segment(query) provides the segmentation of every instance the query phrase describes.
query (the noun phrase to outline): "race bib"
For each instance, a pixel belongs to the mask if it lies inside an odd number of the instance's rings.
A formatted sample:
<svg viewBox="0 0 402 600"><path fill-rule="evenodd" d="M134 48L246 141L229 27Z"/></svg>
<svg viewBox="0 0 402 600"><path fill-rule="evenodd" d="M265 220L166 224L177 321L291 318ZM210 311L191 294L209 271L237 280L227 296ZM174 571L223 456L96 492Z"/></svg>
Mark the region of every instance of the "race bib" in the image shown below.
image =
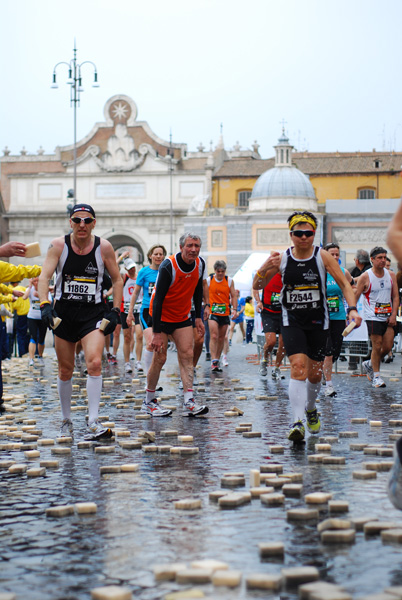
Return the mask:
<svg viewBox="0 0 402 600"><path fill-rule="evenodd" d="M154 288L155 286L155 282L150 282L148 286L148 290L149 296L151 296Z"/></svg>
<svg viewBox="0 0 402 600"><path fill-rule="evenodd" d="M340 301L339 296L330 296L328 297L327 298L327 303L329 311L335 313L335 312L339 312Z"/></svg>
<svg viewBox="0 0 402 600"><path fill-rule="evenodd" d="M213 303L211 309L211 313L213 314L220 315L224 315L226 311L226 305L224 304Z"/></svg>
<svg viewBox="0 0 402 600"><path fill-rule="evenodd" d="M287 304L290 305L293 310L303 309L314 308L318 307L320 303L320 293L318 287L299 286L292 289L286 291L286 296Z"/></svg>
<svg viewBox="0 0 402 600"><path fill-rule="evenodd" d="M274 308L279 308L281 307L280 298L280 293L273 292L271 295L271 306Z"/></svg>
<svg viewBox="0 0 402 600"><path fill-rule="evenodd" d="M96 290L96 279L85 278L75 278L64 282L63 298L67 300L77 301L82 302L92 302L95 296Z"/></svg>
<svg viewBox="0 0 402 600"><path fill-rule="evenodd" d="M130 302L124 302L124 313L128 314L130 305Z"/></svg>
<svg viewBox="0 0 402 600"><path fill-rule="evenodd" d="M30 302L31 309L36 310L40 310L40 303L39 299L31 301Z"/></svg>
<svg viewBox="0 0 402 600"><path fill-rule="evenodd" d="M388 315L392 313L392 307L390 303L376 303L374 311L376 315Z"/></svg>

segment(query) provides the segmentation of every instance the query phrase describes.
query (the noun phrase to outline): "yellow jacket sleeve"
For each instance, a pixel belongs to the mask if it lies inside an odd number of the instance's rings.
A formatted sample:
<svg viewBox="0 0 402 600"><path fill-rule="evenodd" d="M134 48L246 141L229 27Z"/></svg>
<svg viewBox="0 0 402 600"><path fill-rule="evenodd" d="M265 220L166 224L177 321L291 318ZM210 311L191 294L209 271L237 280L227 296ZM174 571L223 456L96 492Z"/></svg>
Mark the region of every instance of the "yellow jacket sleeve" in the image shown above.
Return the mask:
<svg viewBox="0 0 402 600"><path fill-rule="evenodd" d="M12 286L0 283L0 293L8 295L10 293L12 293L12 291L14 288Z"/></svg>
<svg viewBox="0 0 402 600"><path fill-rule="evenodd" d="M0 304L10 303L13 304L13 300L14 298L12 294L6 295L0 293Z"/></svg>
<svg viewBox="0 0 402 600"><path fill-rule="evenodd" d="M11 281L11 282L23 280L25 278L30 278L39 276L41 272L41 267L36 265L32 266L19 265L17 266L11 264L0 260L0 281Z"/></svg>

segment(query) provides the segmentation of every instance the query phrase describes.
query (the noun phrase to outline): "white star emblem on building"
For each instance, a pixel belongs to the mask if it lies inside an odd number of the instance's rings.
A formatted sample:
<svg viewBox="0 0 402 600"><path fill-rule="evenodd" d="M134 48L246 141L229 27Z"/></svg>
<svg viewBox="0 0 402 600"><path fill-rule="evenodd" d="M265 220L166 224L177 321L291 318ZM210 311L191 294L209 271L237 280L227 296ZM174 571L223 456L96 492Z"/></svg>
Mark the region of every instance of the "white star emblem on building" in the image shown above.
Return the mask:
<svg viewBox="0 0 402 600"><path fill-rule="evenodd" d="M114 105L112 109L113 114L114 118L118 118L120 120L125 119L127 116L128 111L128 107L126 103L119 102L119 103Z"/></svg>

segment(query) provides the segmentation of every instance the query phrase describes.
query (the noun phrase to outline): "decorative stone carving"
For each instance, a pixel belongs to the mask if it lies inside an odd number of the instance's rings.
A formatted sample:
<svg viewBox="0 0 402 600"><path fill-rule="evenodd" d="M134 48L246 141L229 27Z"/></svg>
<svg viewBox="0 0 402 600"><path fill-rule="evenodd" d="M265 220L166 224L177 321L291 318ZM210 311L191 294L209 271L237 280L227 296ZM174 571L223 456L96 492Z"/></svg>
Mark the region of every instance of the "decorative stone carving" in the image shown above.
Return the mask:
<svg viewBox="0 0 402 600"><path fill-rule="evenodd" d="M257 237L256 244L262 246L277 245L288 245L290 240L289 235L288 229L277 230L273 229L257 228Z"/></svg>
<svg viewBox="0 0 402 600"><path fill-rule="evenodd" d="M10 150L7 145L6 147L5 145L5 149L4 147L3 152L4 156L9 156L10 154Z"/></svg>
<svg viewBox="0 0 402 600"><path fill-rule="evenodd" d="M141 144L137 152L135 148L134 139L129 135L125 124L117 123L115 127L115 132L108 140L106 152L99 158L99 146L92 146L87 150L91 150L91 154L97 164L102 170L110 172L125 172L132 171L142 165L151 148L148 144Z"/></svg>
<svg viewBox="0 0 402 600"><path fill-rule="evenodd" d="M387 228L375 227L364 227L360 226L354 228L350 227L340 228L334 228L332 231L332 236L334 241L340 243L348 243L361 244L368 243L374 245L385 242L387 234Z"/></svg>

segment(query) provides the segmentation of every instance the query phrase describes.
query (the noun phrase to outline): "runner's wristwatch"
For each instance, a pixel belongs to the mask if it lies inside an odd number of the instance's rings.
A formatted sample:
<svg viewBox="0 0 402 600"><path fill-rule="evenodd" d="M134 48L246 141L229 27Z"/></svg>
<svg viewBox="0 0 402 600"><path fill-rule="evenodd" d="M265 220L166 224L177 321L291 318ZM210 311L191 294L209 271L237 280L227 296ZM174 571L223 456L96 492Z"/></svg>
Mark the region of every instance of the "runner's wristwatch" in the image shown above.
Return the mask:
<svg viewBox="0 0 402 600"><path fill-rule="evenodd" d="M357 312L357 307L355 306L349 306L347 309L347 314L349 314L352 310L356 310Z"/></svg>

